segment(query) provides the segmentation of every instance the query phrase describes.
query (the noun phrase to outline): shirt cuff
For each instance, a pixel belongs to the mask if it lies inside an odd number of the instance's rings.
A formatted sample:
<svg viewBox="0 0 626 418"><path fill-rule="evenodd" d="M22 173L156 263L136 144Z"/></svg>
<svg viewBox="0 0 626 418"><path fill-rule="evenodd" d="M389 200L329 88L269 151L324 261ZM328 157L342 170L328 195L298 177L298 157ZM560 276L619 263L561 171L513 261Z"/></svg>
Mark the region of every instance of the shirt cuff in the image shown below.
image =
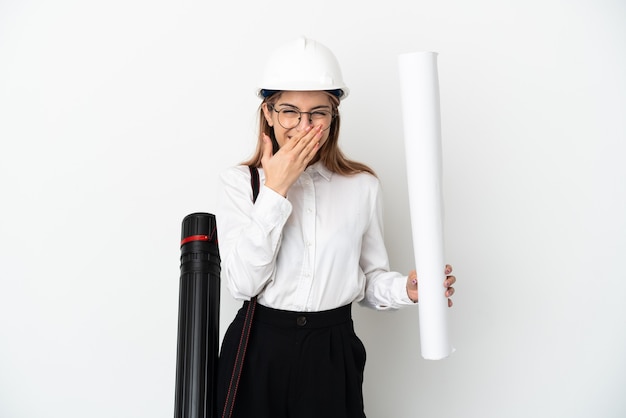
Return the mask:
<svg viewBox="0 0 626 418"><path fill-rule="evenodd" d="M257 220L263 227L267 231L274 229L275 227L284 225L291 213L292 209L291 203L284 197L270 188L262 185L254 207L255 216Z"/></svg>
<svg viewBox="0 0 626 418"><path fill-rule="evenodd" d="M405 306L409 306L418 305L418 303L411 300L408 295L406 288L407 276L402 276L397 278L394 287L394 299L397 301L398 305Z"/></svg>

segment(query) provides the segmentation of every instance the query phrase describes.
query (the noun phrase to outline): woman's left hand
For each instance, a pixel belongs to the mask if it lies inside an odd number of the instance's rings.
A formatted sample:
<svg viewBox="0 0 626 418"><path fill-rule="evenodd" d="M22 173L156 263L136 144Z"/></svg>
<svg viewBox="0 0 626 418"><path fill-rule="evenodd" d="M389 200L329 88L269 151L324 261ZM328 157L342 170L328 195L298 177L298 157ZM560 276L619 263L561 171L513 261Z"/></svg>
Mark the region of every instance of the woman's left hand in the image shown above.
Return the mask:
<svg viewBox="0 0 626 418"><path fill-rule="evenodd" d="M452 265L446 265L445 270L446 277L444 281L445 295L448 299L448 307L452 307L453 303L450 297L455 293L455 289L451 286L456 282L455 276L451 275L452 269ZM406 287L408 296L414 302L418 303L418 281L416 271L412 270L408 275Z"/></svg>

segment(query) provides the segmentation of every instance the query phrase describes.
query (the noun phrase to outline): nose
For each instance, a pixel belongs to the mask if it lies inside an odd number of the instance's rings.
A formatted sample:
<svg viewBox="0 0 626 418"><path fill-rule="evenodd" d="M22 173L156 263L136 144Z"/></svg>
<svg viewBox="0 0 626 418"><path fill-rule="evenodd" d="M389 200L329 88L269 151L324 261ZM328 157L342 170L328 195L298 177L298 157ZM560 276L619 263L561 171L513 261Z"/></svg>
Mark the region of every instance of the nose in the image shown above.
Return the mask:
<svg viewBox="0 0 626 418"><path fill-rule="evenodd" d="M303 130L310 126L312 126L312 122L310 114L306 113L307 112L302 112L300 115L300 119L298 123L297 128L299 130Z"/></svg>

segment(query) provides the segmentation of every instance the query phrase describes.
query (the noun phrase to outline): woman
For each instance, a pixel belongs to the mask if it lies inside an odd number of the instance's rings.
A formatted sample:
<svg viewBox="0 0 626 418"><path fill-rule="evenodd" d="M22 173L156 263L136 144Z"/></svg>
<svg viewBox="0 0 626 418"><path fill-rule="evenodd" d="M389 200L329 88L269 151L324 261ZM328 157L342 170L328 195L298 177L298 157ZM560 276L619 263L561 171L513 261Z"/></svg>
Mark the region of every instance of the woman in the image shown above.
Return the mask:
<svg viewBox="0 0 626 418"><path fill-rule="evenodd" d="M407 276L390 270L383 237L380 183L368 166L346 159L338 145L340 121L338 105L349 94L334 54L320 43L302 38L280 48L270 57L259 93L261 98L259 139L255 154L249 161L225 171L221 177L222 192L217 215L223 278L234 298L246 301L256 297L257 301L232 417L364 417L362 390L365 350L353 328L349 306L355 302L381 310L413 305L418 301L417 279L414 271ZM249 301L245 303L224 337L219 368L218 407L222 407L231 388L230 379ZM451 266L446 266L446 278L441 289L448 298L454 293ZM249 165L258 168L260 188L255 202Z"/></svg>

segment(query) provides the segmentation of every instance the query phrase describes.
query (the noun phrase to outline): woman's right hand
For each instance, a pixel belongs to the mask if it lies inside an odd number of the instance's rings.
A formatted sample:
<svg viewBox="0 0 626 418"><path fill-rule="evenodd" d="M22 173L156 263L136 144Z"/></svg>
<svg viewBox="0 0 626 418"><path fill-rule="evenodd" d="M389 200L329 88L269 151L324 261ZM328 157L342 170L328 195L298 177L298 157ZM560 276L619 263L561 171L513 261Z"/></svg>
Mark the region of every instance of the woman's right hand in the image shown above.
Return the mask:
<svg viewBox="0 0 626 418"><path fill-rule="evenodd" d="M264 147L261 161L265 176L265 185L280 194L286 197L288 190L306 168L316 155L319 149L319 142L322 136L323 128L320 126L308 126L305 131L299 132L295 130L296 135L290 138L280 149L275 155L272 151L272 143L270 139L267 135L263 134Z"/></svg>

